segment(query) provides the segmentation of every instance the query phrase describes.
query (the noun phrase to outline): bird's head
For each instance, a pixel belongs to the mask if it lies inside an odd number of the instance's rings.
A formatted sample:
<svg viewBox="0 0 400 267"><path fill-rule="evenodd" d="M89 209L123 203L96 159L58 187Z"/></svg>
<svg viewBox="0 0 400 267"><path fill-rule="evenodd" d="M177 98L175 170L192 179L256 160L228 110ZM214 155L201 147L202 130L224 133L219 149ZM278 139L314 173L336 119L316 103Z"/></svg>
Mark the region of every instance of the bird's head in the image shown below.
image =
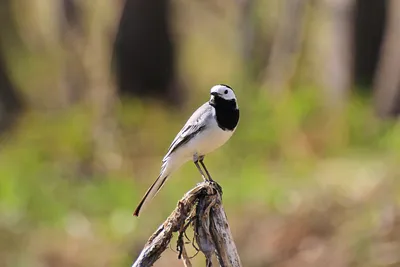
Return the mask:
<svg viewBox="0 0 400 267"><path fill-rule="evenodd" d="M230 102L238 107L237 102L237 100L235 94L233 90L230 86L223 84L219 84L212 87L210 92L211 96L209 103L213 106L217 105L220 101L226 102Z"/></svg>

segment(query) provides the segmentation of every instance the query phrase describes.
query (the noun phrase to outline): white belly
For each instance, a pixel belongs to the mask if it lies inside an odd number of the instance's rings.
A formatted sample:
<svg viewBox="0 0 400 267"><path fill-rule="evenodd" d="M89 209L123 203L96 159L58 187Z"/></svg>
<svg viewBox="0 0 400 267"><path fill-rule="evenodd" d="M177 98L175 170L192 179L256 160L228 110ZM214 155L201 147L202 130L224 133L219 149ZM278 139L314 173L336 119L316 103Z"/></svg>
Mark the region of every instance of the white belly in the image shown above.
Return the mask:
<svg viewBox="0 0 400 267"><path fill-rule="evenodd" d="M220 147L228 141L232 135L234 131L224 131L217 127L210 127L201 134L199 134L186 144L181 147L169 156L165 162L164 168L164 172L168 174L179 168L183 163L193 160L194 155L200 156L204 156Z"/></svg>
<svg viewBox="0 0 400 267"><path fill-rule="evenodd" d="M217 127L206 130L203 134L196 136L188 146L192 158L196 152L198 156L202 156L212 152L223 145L229 140L233 133L234 132L228 131L224 131Z"/></svg>
<svg viewBox="0 0 400 267"><path fill-rule="evenodd" d="M232 131L224 131L218 127L210 127L203 132L197 135L180 149L177 152L179 158L183 158L186 160L192 160L194 155L197 154L197 156L203 156L207 154L212 152L223 145L229 140L233 133Z"/></svg>

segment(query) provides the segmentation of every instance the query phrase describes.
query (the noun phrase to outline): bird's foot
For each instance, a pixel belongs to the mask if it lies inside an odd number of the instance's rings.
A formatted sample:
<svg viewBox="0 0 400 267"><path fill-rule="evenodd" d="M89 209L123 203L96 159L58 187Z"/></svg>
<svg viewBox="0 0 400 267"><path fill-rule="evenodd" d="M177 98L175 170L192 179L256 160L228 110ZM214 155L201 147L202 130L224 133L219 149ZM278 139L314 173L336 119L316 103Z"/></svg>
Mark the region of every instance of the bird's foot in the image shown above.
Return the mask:
<svg viewBox="0 0 400 267"><path fill-rule="evenodd" d="M210 179L208 180L207 181L207 182L214 186L216 189L220 194L222 196L223 193L222 188L217 182L211 179Z"/></svg>

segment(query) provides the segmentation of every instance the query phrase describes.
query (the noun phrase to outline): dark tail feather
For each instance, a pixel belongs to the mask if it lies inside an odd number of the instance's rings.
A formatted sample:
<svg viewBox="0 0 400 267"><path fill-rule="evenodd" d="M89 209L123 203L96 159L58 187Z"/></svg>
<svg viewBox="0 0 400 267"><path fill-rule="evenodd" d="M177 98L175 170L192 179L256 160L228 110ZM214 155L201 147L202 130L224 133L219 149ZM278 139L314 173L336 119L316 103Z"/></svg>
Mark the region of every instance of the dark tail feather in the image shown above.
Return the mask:
<svg viewBox="0 0 400 267"><path fill-rule="evenodd" d="M133 215L138 217L141 210L144 206L150 202L159 191L165 183L168 177L168 175L164 177L163 177L160 175L151 186L147 191L135 210L133 214Z"/></svg>

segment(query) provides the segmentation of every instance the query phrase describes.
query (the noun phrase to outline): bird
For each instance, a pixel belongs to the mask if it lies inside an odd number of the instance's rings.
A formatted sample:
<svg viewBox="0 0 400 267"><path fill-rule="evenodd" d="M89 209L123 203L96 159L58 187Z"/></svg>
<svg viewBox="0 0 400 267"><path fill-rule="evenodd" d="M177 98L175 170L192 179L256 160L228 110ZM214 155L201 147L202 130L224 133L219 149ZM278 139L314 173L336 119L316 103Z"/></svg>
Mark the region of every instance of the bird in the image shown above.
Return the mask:
<svg viewBox="0 0 400 267"><path fill-rule="evenodd" d="M210 99L196 110L187 121L170 145L166 154L163 159L160 174L144 195L133 214L138 217L141 211L155 196L163 186L172 173L188 161L192 160L200 173L204 181L214 182L204 163L205 156L220 147L228 141L236 130L239 120L239 109L236 96L233 89L229 86L225 84L218 84L211 87L210 94ZM203 167L206 174L202 171L201 167Z"/></svg>

